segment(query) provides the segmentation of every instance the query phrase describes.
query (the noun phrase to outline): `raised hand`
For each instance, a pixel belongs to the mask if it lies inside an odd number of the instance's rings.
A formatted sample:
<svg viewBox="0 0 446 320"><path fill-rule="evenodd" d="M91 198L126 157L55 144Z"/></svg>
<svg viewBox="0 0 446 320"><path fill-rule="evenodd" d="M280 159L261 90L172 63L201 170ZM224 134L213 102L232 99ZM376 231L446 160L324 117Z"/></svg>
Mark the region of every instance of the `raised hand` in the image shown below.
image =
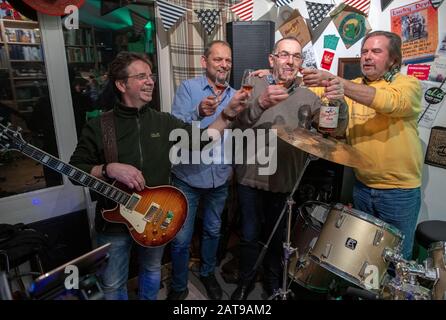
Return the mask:
<svg viewBox="0 0 446 320"><path fill-rule="evenodd" d="M322 85L325 86L325 92L324 96L330 100L340 100L344 99L344 86L340 78L338 77L334 77L330 79L322 81Z"/></svg>
<svg viewBox="0 0 446 320"><path fill-rule="evenodd" d="M199 110L199 115L203 117L213 115L216 111L217 107L219 103L218 97L217 97L213 95L205 98L201 101L198 108Z"/></svg>
<svg viewBox="0 0 446 320"><path fill-rule="evenodd" d="M275 105L288 98L290 96L289 95L284 87L280 85L271 85L266 87L266 88L260 96L259 95L258 101L260 105L263 109L267 109Z"/></svg>
<svg viewBox="0 0 446 320"><path fill-rule="evenodd" d="M303 81L305 86L310 87L319 87L324 86L323 82L324 80L328 80L334 78L335 76L330 73L326 71L317 69L309 68L305 68L300 71L303 76Z"/></svg>

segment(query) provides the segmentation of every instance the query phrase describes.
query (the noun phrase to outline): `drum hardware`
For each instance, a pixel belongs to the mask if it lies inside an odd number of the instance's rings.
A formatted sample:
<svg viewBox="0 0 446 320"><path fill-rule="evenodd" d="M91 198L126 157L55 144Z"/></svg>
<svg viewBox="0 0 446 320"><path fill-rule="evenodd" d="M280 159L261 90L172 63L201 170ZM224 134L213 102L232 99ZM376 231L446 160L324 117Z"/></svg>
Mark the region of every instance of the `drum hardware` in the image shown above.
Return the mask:
<svg viewBox="0 0 446 320"><path fill-rule="evenodd" d="M341 214L337 220L335 224L336 228L341 228L346 216L342 214Z"/></svg>
<svg viewBox="0 0 446 320"><path fill-rule="evenodd" d="M420 286L416 281L415 283L409 282L397 277L387 281L384 284L380 294L381 299L388 300L431 300L431 291L427 288Z"/></svg>
<svg viewBox="0 0 446 320"><path fill-rule="evenodd" d="M265 254L273 237L277 230L284 215L287 211L287 217L286 240L283 245L284 251L284 258L283 275L282 288L274 292L272 296L267 299L271 300L278 297L282 300L286 300L288 295L290 291L287 286L287 277L289 260L292 253L296 251L296 249L291 247L290 237L291 233L292 208L295 203L293 197L310 162L319 159L309 153L301 171L291 192L288 197L286 202L271 232L267 241L263 246L261 251L252 270L254 273L258 268L263 260Z"/></svg>
<svg viewBox="0 0 446 320"><path fill-rule="evenodd" d="M330 255L331 250L332 248L332 244L327 244L325 247L325 249L321 255L323 258L327 259Z"/></svg>
<svg viewBox="0 0 446 320"><path fill-rule="evenodd" d="M433 299L438 300L446 300L446 241L440 241L431 244L428 251L429 255L427 262L429 266L436 268L438 274L438 278L435 282L432 289L432 293Z"/></svg>
<svg viewBox="0 0 446 320"><path fill-rule="evenodd" d="M425 261L424 266L417 263L413 261L408 261L403 258L402 255L386 247L383 254L384 259L395 264L395 271L397 275L402 279L409 279L408 282L415 283L417 277L432 281L437 281L439 278L439 268L431 268L427 260Z"/></svg>
<svg viewBox="0 0 446 320"><path fill-rule="evenodd" d="M383 239L384 233L382 230L377 230L375 234L374 240L373 243L374 246L379 246L379 245Z"/></svg>

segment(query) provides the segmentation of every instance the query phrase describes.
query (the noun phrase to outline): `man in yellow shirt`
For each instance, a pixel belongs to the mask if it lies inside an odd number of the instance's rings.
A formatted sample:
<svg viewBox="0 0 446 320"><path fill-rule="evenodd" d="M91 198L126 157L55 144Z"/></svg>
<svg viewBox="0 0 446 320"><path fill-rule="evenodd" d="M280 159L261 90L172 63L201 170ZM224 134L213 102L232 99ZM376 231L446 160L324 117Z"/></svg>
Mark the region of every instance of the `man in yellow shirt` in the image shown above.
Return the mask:
<svg viewBox="0 0 446 320"><path fill-rule="evenodd" d="M421 108L421 85L416 78L400 74L399 70L402 62L401 43L400 37L394 33L383 31L375 31L365 36L361 50L361 69L363 76L351 81L340 78L344 88L345 99L349 107L349 123L347 131L347 139L350 144L373 160L375 166L371 169L355 168L356 180L353 191L354 207L397 227L405 236L402 249L403 257L411 258L413 242L421 201L420 191L422 164L422 150L418 134L417 121ZM325 81L334 76L325 71L305 69L303 73L306 86L317 86L324 85Z"/></svg>

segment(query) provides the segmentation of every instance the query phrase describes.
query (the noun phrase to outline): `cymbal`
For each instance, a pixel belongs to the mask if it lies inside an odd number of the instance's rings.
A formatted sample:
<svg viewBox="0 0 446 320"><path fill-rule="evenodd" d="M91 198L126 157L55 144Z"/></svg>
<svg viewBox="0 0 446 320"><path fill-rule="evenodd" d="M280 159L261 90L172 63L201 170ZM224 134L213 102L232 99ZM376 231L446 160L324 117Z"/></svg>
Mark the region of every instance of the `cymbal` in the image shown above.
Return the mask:
<svg viewBox="0 0 446 320"><path fill-rule="evenodd" d="M356 168L369 169L373 168L373 163L369 158L369 157L351 146L344 143L333 138L325 138L320 134L301 128L292 129L286 126L280 125L275 125L271 128L277 129L277 135L283 140L301 150L320 158L343 165Z"/></svg>

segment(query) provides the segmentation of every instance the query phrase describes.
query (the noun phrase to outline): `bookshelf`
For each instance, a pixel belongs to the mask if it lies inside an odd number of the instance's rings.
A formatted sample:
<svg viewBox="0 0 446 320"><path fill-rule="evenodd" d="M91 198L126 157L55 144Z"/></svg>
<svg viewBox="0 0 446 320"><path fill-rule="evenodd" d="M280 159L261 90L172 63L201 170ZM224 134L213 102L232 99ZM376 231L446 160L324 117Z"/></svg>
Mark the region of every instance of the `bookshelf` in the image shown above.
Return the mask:
<svg viewBox="0 0 446 320"><path fill-rule="evenodd" d="M41 39L39 25L37 21L0 19L0 102L16 111L24 118L31 114L40 97L48 94L43 52L41 44Z"/></svg>
<svg viewBox="0 0 446 320"><path fill-rule="evenodd" d="M95 74L102 74L106 71L107 63L106 59L104 59L104 54L106 55L108 51L112 51L111 42L107 38L104 42L104 33L106 38L110 31L103 31L93 26L81 25L79 29L68 30L66 29L63 30L67 60L67 63L76 71L82 72L83 71L91 72Z"/></svg>

